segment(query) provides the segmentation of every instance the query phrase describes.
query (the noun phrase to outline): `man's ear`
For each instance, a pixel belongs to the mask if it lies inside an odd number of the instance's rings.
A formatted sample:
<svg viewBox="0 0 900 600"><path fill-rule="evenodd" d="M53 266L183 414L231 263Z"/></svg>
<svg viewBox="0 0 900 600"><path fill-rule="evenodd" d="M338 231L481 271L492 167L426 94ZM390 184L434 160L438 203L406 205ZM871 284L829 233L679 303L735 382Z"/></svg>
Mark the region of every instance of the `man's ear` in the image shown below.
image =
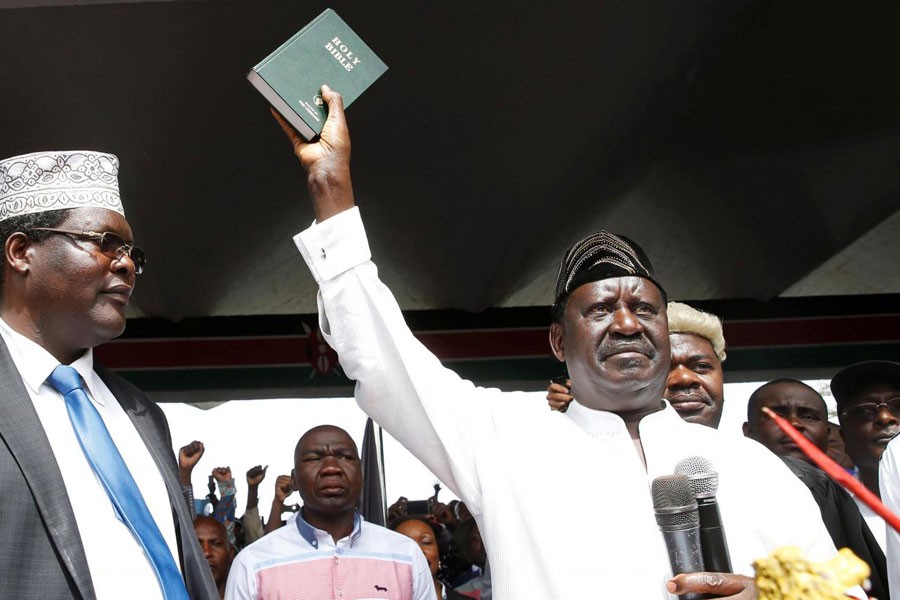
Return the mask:
<svg viewBox="0 0 900 600"><path fill-rule="evenodd" d="M24 232L15 232L9 236L4 245L4 254L3 259L7 268L23 273L29 270L31 256L29 252L33 245L33 243Z"/></svg>
<svg viewBox="0 0 900 600"><path fill-rule="evenodd" d="M297 482L297 478L296 474L295 469L291 469L291 487L292 491L299 491L299 487Z"/></svg>
<svg viewBox="0 0 900 600"><path fill-rule="evenodd" d="M742 430L745 437L753 439L751 437L751 430L750 423L748 422L744 422L742 426Z"/></svg>
<svg viewBox="0 0 900 600"><path fill-rule="evenodd" d="M558 361L565 362L564 339L564 327L559 323L555 322L551 324L549 332L549 342L554 355Z"/></svg>

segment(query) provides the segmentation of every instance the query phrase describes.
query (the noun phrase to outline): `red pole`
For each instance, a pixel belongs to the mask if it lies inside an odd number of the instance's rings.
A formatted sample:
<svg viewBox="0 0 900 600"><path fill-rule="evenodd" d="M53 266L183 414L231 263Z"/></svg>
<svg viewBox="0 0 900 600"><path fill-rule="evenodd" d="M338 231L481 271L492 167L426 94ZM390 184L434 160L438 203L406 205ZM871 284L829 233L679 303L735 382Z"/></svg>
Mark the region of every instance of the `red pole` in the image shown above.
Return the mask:
<svg viewBox="0 0 900 600"><path fill-rule="evenodd" d="M900 532L900 518L886 507L877 496L851 475L842 467L815 446L788 422L765 406L762 411L774 420L777 425L795 442L802 451L832 478L861 499L867 505L880 516L895 530Z"/></svg>

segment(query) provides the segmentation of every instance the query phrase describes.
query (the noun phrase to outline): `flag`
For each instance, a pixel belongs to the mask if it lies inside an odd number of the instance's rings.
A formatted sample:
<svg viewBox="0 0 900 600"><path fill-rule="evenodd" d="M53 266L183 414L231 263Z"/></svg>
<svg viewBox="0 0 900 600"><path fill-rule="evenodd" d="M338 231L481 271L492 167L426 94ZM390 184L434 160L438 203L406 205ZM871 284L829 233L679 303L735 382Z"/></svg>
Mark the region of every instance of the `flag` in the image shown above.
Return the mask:
<svg viewBox="0 0 900 600"><path fill-rule="evenodd" d="M386 506L385 499L386 495L385 486L382 429L373 423L372 418L368 418L365 427L361 456L363 479L363 486L358 509L367 522L383 526L386 526Z"/></svg>

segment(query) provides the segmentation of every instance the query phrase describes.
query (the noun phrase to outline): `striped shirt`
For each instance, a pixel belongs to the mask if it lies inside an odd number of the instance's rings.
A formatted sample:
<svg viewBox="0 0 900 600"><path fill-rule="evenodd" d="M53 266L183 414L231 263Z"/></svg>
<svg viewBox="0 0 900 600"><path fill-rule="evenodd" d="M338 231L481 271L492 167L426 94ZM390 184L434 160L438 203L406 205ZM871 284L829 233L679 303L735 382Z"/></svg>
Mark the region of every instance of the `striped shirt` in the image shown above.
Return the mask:
<svg viewBox="0 0 900 600"><path fill-rule="evenodd" d="M435 589L428 563L418 545L407 537L379 526L367 523L356 514L352 533L335 543L329 533L310 526L298 513L287 525L267 535L240 552L234 560L228 579L225 600L274 600L278 599L329 600L359 600L380 599L403 600L434 600Z"/></svg>

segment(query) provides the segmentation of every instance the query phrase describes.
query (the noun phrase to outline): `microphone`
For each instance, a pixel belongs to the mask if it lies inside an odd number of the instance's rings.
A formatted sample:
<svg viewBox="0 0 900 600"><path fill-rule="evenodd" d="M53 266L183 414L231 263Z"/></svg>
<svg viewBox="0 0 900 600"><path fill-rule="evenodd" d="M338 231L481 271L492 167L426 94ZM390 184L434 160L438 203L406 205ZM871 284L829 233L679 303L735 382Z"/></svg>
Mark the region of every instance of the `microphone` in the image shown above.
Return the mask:
<svg viewBox="0 0 900 600"><path fill-rule="evenodd" d="M675 467L675 472L687 476L698 506L703 561L707 571L726 573L733 573L726 539L716 498L716 493L718 486L718 475L711 461L701 456L693 456L682 459Z"/></svg>
<svg viewBox="0 0 900 600"><path fill-rule="evenodd" d="M656 520L665 542L673 575L704 571L699 530L698 504L694 498L688 478L684 474L656 477L651 483L651 492ZM689 593L677 596L682 600L700 600L705 596L701 594Z"/></svg>

